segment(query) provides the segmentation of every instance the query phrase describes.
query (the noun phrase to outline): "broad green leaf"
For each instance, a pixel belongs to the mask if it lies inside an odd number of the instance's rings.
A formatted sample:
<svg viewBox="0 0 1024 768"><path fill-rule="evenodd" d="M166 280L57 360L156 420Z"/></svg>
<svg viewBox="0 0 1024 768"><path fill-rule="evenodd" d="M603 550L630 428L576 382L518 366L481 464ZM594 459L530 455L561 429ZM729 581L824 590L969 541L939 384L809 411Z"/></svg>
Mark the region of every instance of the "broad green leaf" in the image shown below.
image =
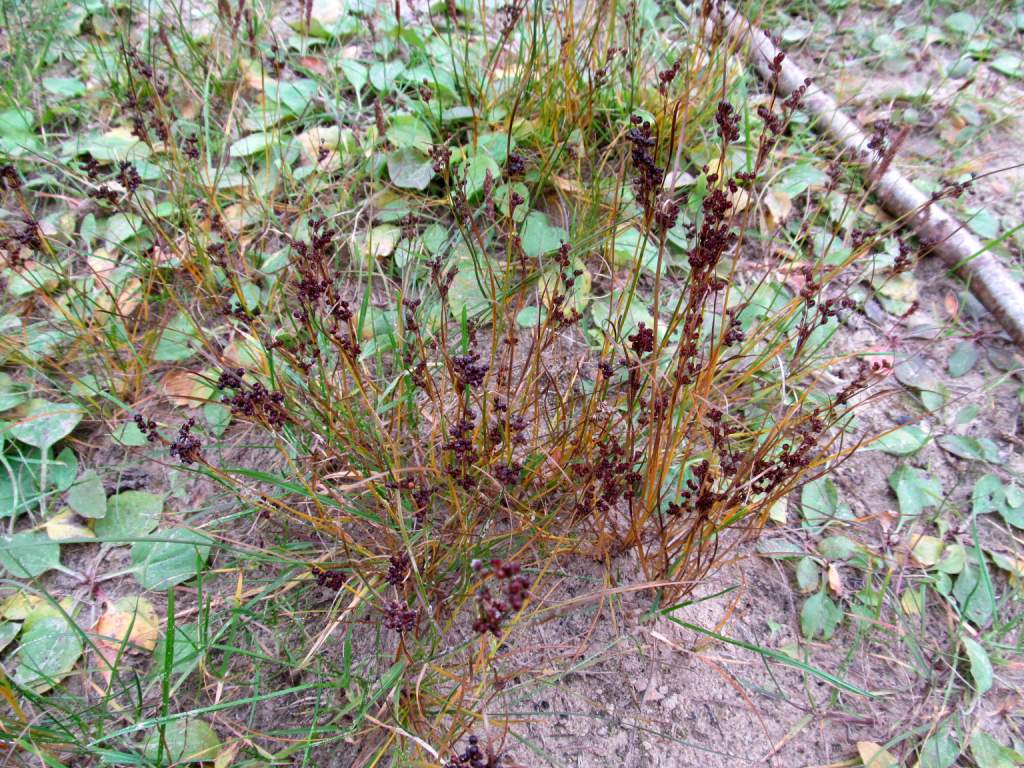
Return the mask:
<svg viewBox="0 0 1024 768"><path fill-rule="evenodd" d="M970 13L964 11L960 11L950 14L944 21L945 26L952 31L967 35L971 35L978 31L980 26L976 17Z"/></svg>
<svg viewBox="0 0 1024 768"><path fill-rule="evenodd" d="M403 114L391 118L386 134L387 139L398 149L416 149L422 152L429 152L433 144L430 128L414 115L408 114Z"/></svg>
<svg viewBox="0 0 1024 768"><path fill-rule="evenodd" d="M131 549L131 559L135 567L135 577L144 588L152 590L166 590L195 576L208 559L212 542L205 536L186 528L173 528L156 532L152 540L135 542Z"/></svg>
<svg viewBox="0 0 1024 768"><path fill-rule="evenodd" d="M929 736L922 746L919 754L920 768L948 768L956 762L960 750L953 736L948 732L943 731Z"/></svg>
<svg viewBox="0 0 1024 768"><path fill-rule="evenodd" d="M546 316L546 308L530 306L522 308L516 317L516 321L519 326L525 328L532 328L542 324Z"/></svg>
<svg viewBox="0 0 1024 768"><path fill-rule="evenodd" d="M943 493L941 485L937 480L923 474L917 469L906 464L902 464L888 476L889 483L898 499L901 516L906 517L914 517L920 514L926 508L938 506L943 501Z"/></svg>
<svg viewBox="0 0 1024 768"><path fill-rule="evenodd" d="M49 616L36 622L23 633L21 644L16 652L18 662L14 675L14 681L39 693L50 689L71 671L83 650L83 642L77 630L62 616Z"/></svg>
<svg viewBox="0 0 1024 768"><path fill-rule="evenodd" d="M534 258L558 250L562 243L568 241L569 235L563 228L550 225L546 215L537 211L532 211L527 215L521 230L520 238L524 253L528 256Z"/></svg>
<svg viewBox="0 0 1024 768"><path fill-rule="evenodd" d="M42 79L42 85L44 89L50 93L62 98L73 98L85 95L86 89L86 85L76 78L62 77L48 77Z"/></svg>
<svg viewBox="0 0 1024 768"><path fill-rule="evenodd" d="M464 165L465 179L465 190L467 199L471 202L479 196L483 191L488 173L489 173L493 183L497 184L501 177L501 169L492 158L484 154L476 154Z"/></svg>
<svg viewBox="0 0 1024 768"><path fill-rule="evenodd" d="M0 372L0 412L12 409L20 405L28 399L28 386L16 382L6 373Z"/></svg>
<svg viewBox="0 0 1024 768"><path fill-rule="evenodd" d="M69 507L82 517L91 518L102 518L107 512L107 499L103 484L95 470L86 470L68 490L66 500Z"/></svg>
<svg viewBox="0 0 1024 768"><path fill-rule="evenodd" d="M805 556L798 561L796 571L797 582L801 592L808 593L813 592L818 589L821 583L821 570L815 561L811 558Z"/></svg>
<svg viewBox="0 0 1024 768"><path fill-rule="evenodd" d="M929 435L927 431L918 425L908 425L884 434L870 444L870 448L880 450L891 455L900 456L912 455L922 448L929 440Z"/></svg>
<svg viewBox="0 0 1024 768"><path fill-rule="evenodd" d="M998 464L1000 460L998 447L990 438L976 438L950 434L942 436L938 440L939 445L952 454L961 458Z"/></svg>
<svg viewBox="0 0 1024 768"><path fill-rule="evenodd" d="M142 217L136 214L126 213L116 213L106 221L103 238L105 245L110 246L119 245L140 234L144 225Z"/></svg>
<svg viewBox="0 0 1024 768"><path fill-rule="evenodd" d="M794 198L812 186L822 186L828 181L828 174L808 163L802 163L792 167L783 174L776 189Z"/></svg>
<svg viewBox="0 0 1024 768"><path fill-rule="evenodd" d="M342 59L340 65L343 75L355 91L360 92L368 81L369 76L367 66L362 62L352 59Z"/></svg>
<svg viewBox="0 0 1024 768"><path fill-rule="evenodd" d="M72 432L82 418L82 412L78 406L68 403L55 403L39 398L32 400L19 420L9 428L9 434L19 441L38 448L45 448L54 444Z"/></svg>
<svg viewBox="0 0 1024 768"><path fill-rule="evenodd" d="M984 648L977 641L965 636L960 638L967 654L975 689L979 695L983 694L991 688L993 683L993 667L988 655Z"/></svg>
<svg viewBox="0 0 1024 768"><path fill-rule="evenodd" d="M449 299L452 310L457 318L461 317L463 310L471 318L489 308L491 303L489 295L489 279L483 265L478 279L473 262L468 260L463 260L458 268L449 290Z"/></svg>
<svg viewBox="0 0 1024 768"><path fill-rule="evenodd" d="M258 132L245 137L234 142L229 149L229 153L231 157L247 157L262 152L277 143L278 139L274 133Z"/></svg>
<svg viewBox="0 0 1024 768"><path fill-rule="evenodd" d="M411 148L404 148L389 153L387 157L387 164L390 181L396 186L405 189L425 190L429 185L435 174L432 160L417 149Z"/></svg>
<svg viewBox="0 0 1024 768"><path fill-rule="evenodd" d="M185 315L179 313L168 322L162 333L154 354L154 360L161 362L180 362L190 358L194 355L195 331L193 324Z"/></svg>
<svg viewBox="0 0 1024 768"><path fill-rule="evenodd" d="M204 762L212 762L217 756L220 746L220 741L213 729L204 721L192 718L183 718L170 721L165 727L162 742L158 728L150 731L145 743L144 750L149 760L157 760L158 754L162 755L161 765L175 765L183 763Z"/></svg>
<svg viewBox="0 0 1024 768"><path fill-rule="evenodd" d="M43 531L26 531L12 536L0 535L0 564L11 575L17 578L32 578L60 566L60 544L51 540Z"/></svg>
<svg viewBox="0 0 1024 768"><path fill-rule="evenodd" d="M16 622L4 621L0 623L0 653L15 639L22 628L22 624Z"/></svg>
<svg viewBox="0 0 1024 768"><path fill-rule="evenodd" d="M969 561L956 579L953 590L953 595L957 602L963 615L975 625L981 627L987 625L991 619L995 607L993 598L987 585L991 582L981 576L981 568L985 568L984 563L980 566Z"/></svg>
<svg viewBox="0 0 1024 768"><path fill-rule="evenodd" d="M62 493L70 488L78 472L78 465L77 458L70 447L64 447L56 457L49 456L50 450L45 451L48 455L47 484L47 490L54 489Z"/></svg>
<svg viewBox="0 0 1024 768"><path fill-rule="evenodd" d="M839 501L838 491L831 478L823 477L806 483L801 490L801 510L805 526L813 530L819 530L829 523L835 520L849 519L851 516L849 508L846 504Z"/></svg>
<svg viewBox="0 0 1024 768"><path fill-rule="evenodd" d="M143 142L131 133L131 128L116 128L100 136L95 136L86 141L81 147L82 151L89 152L96 160L108 162L132 161L148 157L151 149Z"/></svg>
<svg viewBox="0 0 1024 768"><path fill-rule="evenodd" d="M991 474L987 474L978 479L972 491L972 514L985 514L993 512L1000 512L1006 507L1006 490L998 476Z"/></svg>
<svg viewBox="0 0 1024 768"><path fill-rule="evenodd" d="M971 755L977 765L977 768L1012 768L1024 764L1024 757L1015 751L1003 746L991 736L978 730L971 737L969 743Z"/></svg>
<svg viewBox="0 0 1024 768"><path fill-rule="evenodd" d="M942 540L934 536L924 535L917 538L914 542L912 553L915 560L923 566L928 567L934 566L939 560L943 552L944 544Z"/></svg>
<svg viewBox="0 0 1024 768"><path fill-rule="evenodd" d="M843 614L841 609L830 599L823 588L821 590L807 599L804 604L801 611L801 629L807 640L812 640L821 633L823 639L827 641L831 638L842 619Z"/></svg>
<svg viewBox="0 0 1024 768"><path fill-rule="evenodd" d="M979 355L978 346L973 342L968 340L959 342L954 348L947 360L947 368L948 372L951 377L958 378L966 374L974 367Z"/></svg>
<svg viewBox="0 0 1024 768"><path fill-rule="evenodd" d="M95 521L94 530L98 538L105 541L123 541L140 538L154 530L159 523L164 504L164 496L142 491L128 490L107 498L105 516Z"/></svg>
<svg viewBox="0 0 1024 768"><path fill-rule="evenodd" d="M370 66L368 74L370 82L374 89L380 92L388 92L395 88L397 78L405 71L405 64L399 60L393 60L385 62L376 62Z"/></svg>

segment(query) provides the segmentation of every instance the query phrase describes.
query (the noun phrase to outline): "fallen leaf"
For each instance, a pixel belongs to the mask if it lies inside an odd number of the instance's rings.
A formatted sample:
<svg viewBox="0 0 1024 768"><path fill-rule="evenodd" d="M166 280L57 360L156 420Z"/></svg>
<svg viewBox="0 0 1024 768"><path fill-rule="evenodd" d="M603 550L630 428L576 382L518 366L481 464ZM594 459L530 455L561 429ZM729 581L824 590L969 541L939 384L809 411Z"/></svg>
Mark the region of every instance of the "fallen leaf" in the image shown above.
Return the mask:
<svg viewBox="0 0 1024 768"><path fill-rule="evenodd" d="M876 743L867 741L858 741L857 746L858 752L864 767L865 768L898 768L899 762L894 756L880 745Z"/></svg>
<svg viewBox="0 0 1024 768"><path fill-rule="evenodd" d="M108 665L103 671L104 677L109 680L110 668L114 665L123 646L126 652L133 651L151 652L156 645L159 632L159 619L152 604L144 598L137 596L126 596L107 604L105 611L93 628L93 632L98 636L95 641L97 649Z"/></svg>
<svg viewBox="0 0 1024 768"><path fill-rule="evenodd" d="M845 590L840 572L836 564L830 563L828 567L828 583L834 594L842 598L845 594Z"/></svg>
<svg viewBox="0 0 1024 768"><path fill-rule="evenodd" d="M54 541L65 541L79 539L95 538L94 532L82 523L80 519L71 509L65 508L46 522L44 527L50 539Z"/></svg>
<svg viewBox="0 0 1024 768"><path fill-rule="evenodd" d="M200 406L208 400L211 393L211 385L194 372L182 370L174 370L165 375L161 384L163 391L175 405L193 408Z"/></svg>

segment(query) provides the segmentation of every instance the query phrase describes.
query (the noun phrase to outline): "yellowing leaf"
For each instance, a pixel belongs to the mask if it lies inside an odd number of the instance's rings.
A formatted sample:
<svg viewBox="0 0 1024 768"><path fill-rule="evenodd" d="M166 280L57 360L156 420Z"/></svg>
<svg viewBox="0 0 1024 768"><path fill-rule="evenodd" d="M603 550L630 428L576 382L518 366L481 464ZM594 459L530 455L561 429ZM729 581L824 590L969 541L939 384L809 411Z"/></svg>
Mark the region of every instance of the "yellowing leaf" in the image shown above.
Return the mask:
<svg viewBox="0 0 1024 768"><path fill-rule="evenodd" d="M45 523L44 527L50 539L56 541L64 541L88 538L95 538L93 531L82 523L72 510L66 508Z"/></svg>
<svg viewBox="0 0 1024 768"><path fill-rule="evenodd" d="M97 635L96 644L104 658L112 664L116 659L123 645L127 643L126 650L138 650L149 652L156 646L159 630L159 620L153 605L144 598L136 596L126 596L108 604L104 613L97 622L93 630Z"/></svg>
<svg viewBox="0 0 1024 768"><path fill-rule="evenodd" d="M858 741L857 746L858 752L864 768L898 768L899 762L894 756L880 745L876 743L868 741Z"/></svg>
<svg viewBox="0 0 1024 768"><path fill-rule="evenodd" d="M912 550L912 554L915 560L921 565L927 567L933 566L939 559L942 553L944 546L942 540L936 537L927 535L921 535L915 542Z"/></svg>

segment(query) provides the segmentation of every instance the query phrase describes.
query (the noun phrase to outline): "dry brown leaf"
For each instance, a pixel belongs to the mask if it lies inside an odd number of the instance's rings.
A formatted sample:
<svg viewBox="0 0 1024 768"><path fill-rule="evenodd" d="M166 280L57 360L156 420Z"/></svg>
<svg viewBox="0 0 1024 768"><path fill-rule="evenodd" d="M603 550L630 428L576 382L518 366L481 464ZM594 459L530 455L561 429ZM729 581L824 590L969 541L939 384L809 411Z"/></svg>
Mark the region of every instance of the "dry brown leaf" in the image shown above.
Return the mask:
<svg viewBox="0 0 1024 768"><path fill-rule="evenodd" d="M845 596L845 589L840 572L836 564L830 563L828 567L828 582L831 589L836 596L841 597Z"/></svg>
<svg viewBox="0 0 1024 768"><path fill-rule="evenodd" d="M773 231L783 224L790 214L792 210L792 201L789 195L780 191L769 190L764 197L764 203L769 215L766 218L769 231Z"/></svg>
<svg viewBox="0 0 1024 768"><path fill-rule="evenodd" d="M193 408L200 406L209 398L211 388L209 383L205 381L195 372L183 370L174 370L165 375L162 381L162 387L163 391L175 405Z"/></svg>

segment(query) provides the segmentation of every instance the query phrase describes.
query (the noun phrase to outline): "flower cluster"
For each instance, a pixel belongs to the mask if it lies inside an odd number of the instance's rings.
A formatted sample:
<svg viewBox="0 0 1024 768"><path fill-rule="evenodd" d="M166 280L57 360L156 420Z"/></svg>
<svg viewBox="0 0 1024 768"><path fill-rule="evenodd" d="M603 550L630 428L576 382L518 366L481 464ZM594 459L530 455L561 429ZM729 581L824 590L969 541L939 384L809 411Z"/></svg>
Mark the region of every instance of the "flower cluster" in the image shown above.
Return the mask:
<svg viewBox="0 0 1024 768"><path fill-rule="evenodd" d="M520 611L529 595L530 581L520 574L520 566L515 563L506 563L498 559L492 559L488 575L503 585L503 594L501 598L495 596L487 586L482 586L477 595L477 608L478 616L473 625L473 630L479 634L489 633L496 637L501 636L503 622L511 612ZM478 573L484 572L485 566L482 561L473 561L472 568Z"/></svg>
<svg viewBox="0 0 1024 768"><path fill-rule="evenodd" d="M415 626L418 615L418 610L408 608L396 601L389 601L383 606L384 616L384 624L385 628L401 633L412 631Z"/></svg>
<svg viewBox="0 0 1024 768"><path fill-rule="evenodd" d="M195 419L191 417L182 424L177 435L170 445L170 455L178 458L183 464L188 465L202 461L202 444L200 439L191 433L191 429L195 426Z"/></svg>
<svg viewBox="0 0 1024 768"><path fill-rule="evenodd" d="M480 748L478 736L470 735L467 740L468 746L462 753L454 755L444 764L444 768L501 768L501 762L499 756L486 753Z"/></svg>

